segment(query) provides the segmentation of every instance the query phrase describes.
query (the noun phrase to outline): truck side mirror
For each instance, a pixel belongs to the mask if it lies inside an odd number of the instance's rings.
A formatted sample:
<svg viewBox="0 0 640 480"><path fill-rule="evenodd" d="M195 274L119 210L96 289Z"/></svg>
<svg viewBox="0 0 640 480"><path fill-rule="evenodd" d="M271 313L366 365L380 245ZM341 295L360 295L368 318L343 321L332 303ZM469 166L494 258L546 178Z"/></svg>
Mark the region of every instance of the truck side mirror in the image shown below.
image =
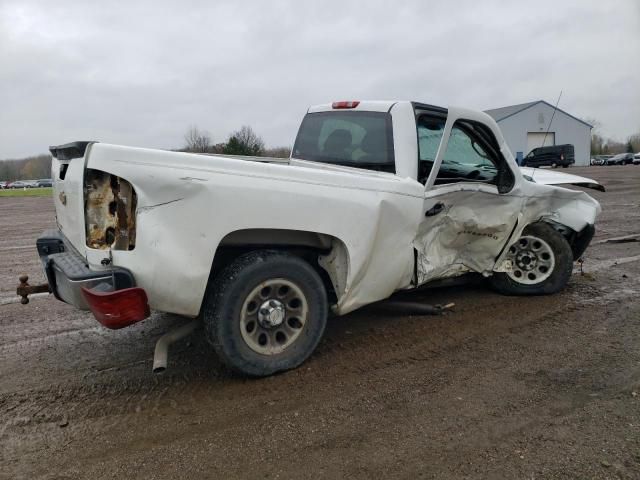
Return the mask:
<svg viewBox="0 0 640 480"><path fill-rule="evenodd" d="M513 187L515 180L513 173L507 164L502 164L499 169L496 178L497 189L499 194L505 194L511 191Z"/></svg>

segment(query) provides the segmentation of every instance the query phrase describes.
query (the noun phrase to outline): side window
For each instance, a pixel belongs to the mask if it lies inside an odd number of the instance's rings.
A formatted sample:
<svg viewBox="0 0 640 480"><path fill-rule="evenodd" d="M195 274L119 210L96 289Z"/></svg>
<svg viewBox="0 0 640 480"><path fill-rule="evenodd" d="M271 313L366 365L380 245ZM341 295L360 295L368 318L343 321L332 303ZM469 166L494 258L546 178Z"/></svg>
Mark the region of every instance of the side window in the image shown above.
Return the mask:
<svg viewBox="0 0 640 480"><path fill-rule="evenodd" d="M418 174L417 178L420 183L425 184L431 171L442 137L446 121L446 118L423 115L418 118L417 124L418 142L419 151Z"/></svg>
<svg viewBox="0 0 640 480"><path fill-rule="evenodd" d="M443 160L435 180L435 184L442 184L473 181L498 185L500 157L494 148L490 148L489 141L493 136L490 132L481 131L482 126L471 123L473 122L457 121L452 128L447 147Z"/></svg>

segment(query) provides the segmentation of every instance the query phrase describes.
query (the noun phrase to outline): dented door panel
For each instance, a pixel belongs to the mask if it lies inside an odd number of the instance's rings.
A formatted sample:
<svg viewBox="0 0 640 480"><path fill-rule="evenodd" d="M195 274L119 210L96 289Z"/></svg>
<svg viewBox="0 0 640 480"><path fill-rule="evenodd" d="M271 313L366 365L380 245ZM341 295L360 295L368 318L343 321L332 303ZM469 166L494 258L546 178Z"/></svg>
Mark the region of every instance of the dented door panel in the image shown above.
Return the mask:
<svg viewBox="0 0 640 480"><path fill-rule="evenodd" d="M430 217L426 217L421 224L414 245L417 251L417 284L421 285L432 280L454 276L471 271L490 274L497 257L511 236L522 206L522 198L517 196L499 195L495 187L481 184L452 184L428 192L425 201L425 213L436 204L442 204L442 211Z"/></svg>

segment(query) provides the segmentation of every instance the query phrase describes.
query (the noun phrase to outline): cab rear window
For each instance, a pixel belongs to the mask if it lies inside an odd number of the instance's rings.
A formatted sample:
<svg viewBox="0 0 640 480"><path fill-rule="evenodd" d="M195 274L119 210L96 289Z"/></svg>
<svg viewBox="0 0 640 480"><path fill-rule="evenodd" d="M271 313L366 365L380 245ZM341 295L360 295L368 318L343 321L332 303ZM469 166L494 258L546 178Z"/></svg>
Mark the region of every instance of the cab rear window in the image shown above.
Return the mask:
<svg viewBox="0 0 640 480"><path fill-rule="evenodd" d="M389 113L377 112L342 112L327 112L309 113L304 118L297 136L292 155L294 158L320 162L395 173L391 119Z"/></svg>

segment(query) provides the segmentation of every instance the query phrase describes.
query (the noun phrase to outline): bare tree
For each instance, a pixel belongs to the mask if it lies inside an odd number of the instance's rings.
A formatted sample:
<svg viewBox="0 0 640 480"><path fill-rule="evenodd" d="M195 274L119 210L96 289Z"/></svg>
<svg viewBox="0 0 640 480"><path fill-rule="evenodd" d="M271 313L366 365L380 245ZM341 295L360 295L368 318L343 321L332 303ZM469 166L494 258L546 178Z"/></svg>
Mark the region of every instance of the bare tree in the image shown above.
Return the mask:
<svg viewBox="0 0 640 480"><path fill-rule="evenodd" d="M627 149L627 144L610 138L609 137L603 147L603 154L614 154L625 153Z"/></svg>
<svg viewBox="0 0 640 480"><path fill-rule="evenodd" d="M591 155L599 155L605 153L605 149L606 141L603 137L600 132L601 122L596 119L591 117L585 119L586 122L592 125L591 136L591 146L590 144Z"/></svg>
<svg viewBox="0 0 640 480"><path fill-rule="evenodd" d="M632 150L636 153L640 152L640 131L638 131L638 132L628 137L628 142L631 146Z"/></svg>
<svg viewBox="0 0 640 480"><path fill-rule="evenodd" d="M188 130L184 137L185 143L185 151L199 153L205 153L209 152L211 145L211 138L209 134L205 131L201 131L195 126L191 126Z"/></svg>

